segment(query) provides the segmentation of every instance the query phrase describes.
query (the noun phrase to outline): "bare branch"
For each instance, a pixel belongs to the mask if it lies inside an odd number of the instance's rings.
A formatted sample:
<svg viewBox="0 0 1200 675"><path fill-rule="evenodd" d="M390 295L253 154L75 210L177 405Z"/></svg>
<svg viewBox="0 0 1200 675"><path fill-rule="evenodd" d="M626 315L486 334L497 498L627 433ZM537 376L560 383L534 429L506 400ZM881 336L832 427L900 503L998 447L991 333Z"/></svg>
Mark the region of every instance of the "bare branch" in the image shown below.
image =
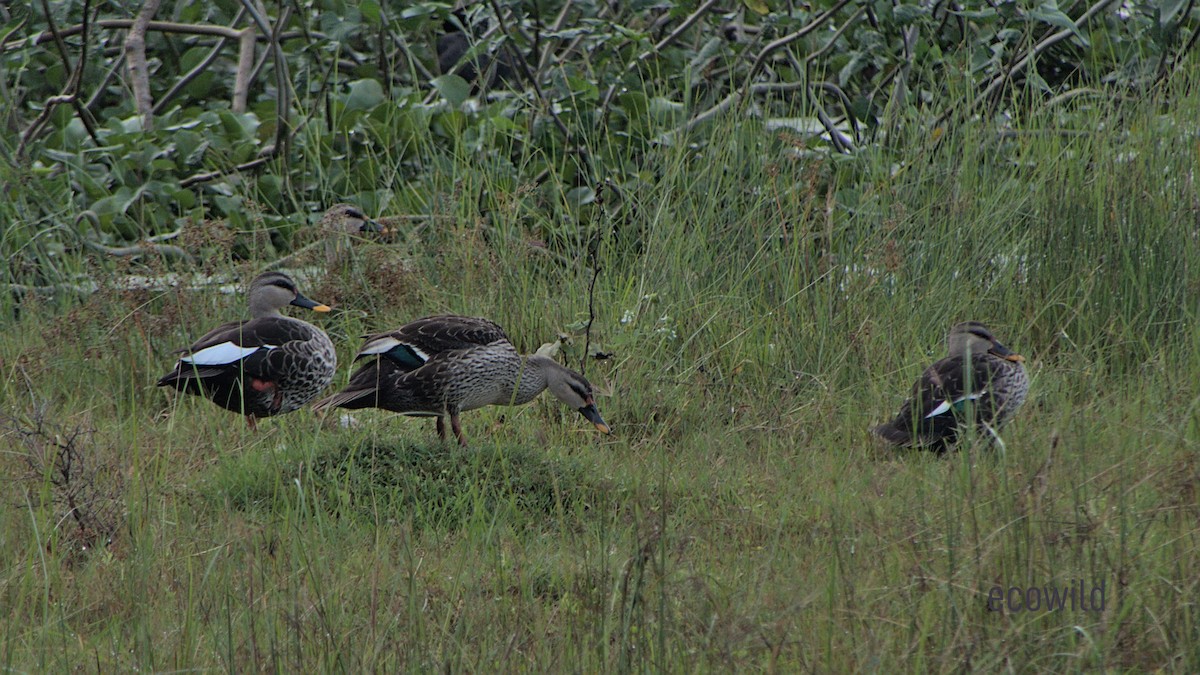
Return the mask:
<svg viewBox="0 0 1200 675"><path fill-rule="evenodd" d="M242 5L262 34L269 37L269 47L272 54L276 78L276 131L273 151L287 157L287 147L290 140L289 114L290 110L290 78L287 64L279 39L281 28L291 9L285 7L281 14L277 27L273 28L252 0L241 0Z"/></svg>
<svg viewBox="0 0 1200 675"><path fill-rule="evenodd" d="M197 77L206 71L219 56L229 37L221 35L211 48L209 54L193 68L181 77L160 99L155 105L154 114L161 114L178 93ZM242 65L246 50L245 39L249 35L249 49L252 57L254 44L254 31L248 28L240 31L239 65L233 89L232 111L236 113L244 112L248 90L248 76L243 78ZM231 24L231 28L237 25L244 16L244 10L239 9Z"/></svg>
<svg viewBox="0 0 1200 675"><path fill-rule="evenodd" d="M181 180L180 185L181 188L187 188L197 184L203 183L214 180L226 175L258 167L272 160L275 154L275 148L278 146L274 146L261 156L253 160L238 165L227 170L208 171L195 174Z"/></svg>
<svg viewBox="0 0 1200 675"><path fill-rule="evenodd" d="M552 119L563 135L569 142L572 137L570 130L557 114L553 106L547 99L537 79L524 58L514 59L525 77L529 82L542 106ZM505 21L500 8L494 0L490 1L502 31L506 35L511 35L508 25Z"/></svg>
<svg viewBox="0 0 1200 675"><path fill-rule="evenodd" d="M52 33L55 37L65 69L72 72L61 94L48 99L40 114L22 135L15 154L19 157L23 155L28 144L40 131L49 120L56 106L67 102L75 108L78 116L92 140L99 144L95 126L90 114L78 99L78 89L87 60L87 42L86 38L87 20L90 10L90 0L85 1L83 12L85 22L82 26L84 37L80 58L73 69L67 55L65 44L57 29L46 0L42 0L43 9Z"/></svg>
<svg viewBox="0 0 1200 675"><path fill-rule="evenodd" d="M771 54L793 42L806 36L825 24L851 0L839 0L837 3L802 28L767 44L758 54L745 79L745 83L742 89L743 97L750 93L753 79L766 60Z"/></svg>
<svg viewBox="0 0 1200 675"><path fill-rule="evenodd" d="M1015 75L1024 71L1031 62L1054 45L1074 35L1077 31L1070 29L1064 29L1049 36L1030 49L1012 68L994 77L990 84L976 99L975 103L978 105L990 99L1004 83L1008 81ZM1110 5L1115 0L1100 0L1091 7L1075 22L1077 27L1088 23L1090 19ZM939 122L945 119L946 113L939 118Z"/></svg>
<svg viewBox="0 0 1200 675"><path fill-rule="evenodd" d="M148 21L147 31L224 37L234 39L240 38L241 31L226 26L203 24L183 24L174 22ZM4 46L4 51L13 51L55 40L55 30L49 30L35 36L12 42ZM93 22L95 27L111 30L127 30L133 27L134 19L105 19ZM60 39L85 33L87 23L56 31Z"/></svg>
<svg viewBox="0 0 1200 675"><path fill-rule="evenodd" d="M639 55L625 67L625 74L632 73L639 65L652 57L677 40L707 12L716 4L718 0L706 0L698 8L689 15L670 33L652 47ZM601 119L601 127L606 116L612 99L619 87L619 81L613 83L606 92L599 106L602 112ZM850 0L842 0L847 3Z"/></svg>
<svg viewBox="0 0 1200 675"><path fill-rule="evenodd" d="M161 0L145 0L144 4L127 33L124 47L136 110L142 118L142 130L152 132L154 125L153 115L154 109L149 82L149 73L146 58L145 36L151 19L158 9Z"/></svg>

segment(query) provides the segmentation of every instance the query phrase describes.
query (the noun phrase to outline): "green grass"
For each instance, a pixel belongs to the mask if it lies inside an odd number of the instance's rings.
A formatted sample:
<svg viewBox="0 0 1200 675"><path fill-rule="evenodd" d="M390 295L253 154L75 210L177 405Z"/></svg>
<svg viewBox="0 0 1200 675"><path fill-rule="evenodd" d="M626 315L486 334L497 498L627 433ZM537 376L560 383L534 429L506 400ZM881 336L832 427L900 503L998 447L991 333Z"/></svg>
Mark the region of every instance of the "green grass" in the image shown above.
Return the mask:
<svg viewBox="0 0 1200 675"><path fill-rule="evenodd" d="M590 303L596 308L591 340L612 358L587 364L611 438L551 400L466 414L469 450L438 443L429 422L364 411L350 431L323 424L307 411L261 422L258 434L206 401L173 399L152 384L171 364L170 350L243 310L239 297L103 289L82 303L27 300L0 335L0 410L27 427L43 408L58 439L80 425L94 430L76 439L92 495L119 495L107 538L80 533L48 471L29 471L29 446L3 435L9 481L0 530L0 666L18 671L101 670L727 670L1195 670L1200 667L1200 527L1200 338L1196 330L1195 136L1200 97L1175 97L1166 118L1154 104L1092 110L1087 134L1061 135L1052 112L1031 116L1009 137L967 123L944 136L842 159L795 158L793 140L746 124L699 131L727 141L662 147L601 206L564 207L565 185L523 189L470 155L437 157L441 170L418 190L398 186L384 216L421 213L436 217L395 244L362 246L353 265L303 291L348 310L316 319L339 344L342 382L360 334L438 311L485 315L502 323L524 351L571 333L563 353L578 367ZM945 329L965 319L983 320L1027 359L1035 388L996 452L969 447L945 458L878 450L865 429L895 412L920 369L941 355ZM989 612L990 589L1064 583L1106 584L1104 611ZM402 168L381 155L380 180L402 180ZM216 271L253 273L217 257Z"/></svg>

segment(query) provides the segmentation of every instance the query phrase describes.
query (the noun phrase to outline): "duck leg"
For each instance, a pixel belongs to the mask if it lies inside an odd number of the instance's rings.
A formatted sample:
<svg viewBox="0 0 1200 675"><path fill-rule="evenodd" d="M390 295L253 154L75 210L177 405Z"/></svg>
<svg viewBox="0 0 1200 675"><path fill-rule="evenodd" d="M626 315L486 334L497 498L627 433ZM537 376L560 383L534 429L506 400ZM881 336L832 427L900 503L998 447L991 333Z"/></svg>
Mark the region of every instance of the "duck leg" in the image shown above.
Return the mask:
<svg viewBox="0 0 1200 675"><path fill-rule="evenodd" d="M444 419L444 416L436 416L436 429L439 437L443 442L446 438Z"/></svg>
<svg viewBox="0 0 1200 675"><path fill-rule="evenodd" d="M451 425L454 433L459 442L460 446L465 447L467 446L467 442L461 426L459 416L457 412L453 412L451 415Z"/></svg>
<svg viewBox="0 0 1200 675"><path fill-rule="evenodd" d="M255 414L248 414L246 418L250 430L255 432L257 431L256 418Z"/></svg>

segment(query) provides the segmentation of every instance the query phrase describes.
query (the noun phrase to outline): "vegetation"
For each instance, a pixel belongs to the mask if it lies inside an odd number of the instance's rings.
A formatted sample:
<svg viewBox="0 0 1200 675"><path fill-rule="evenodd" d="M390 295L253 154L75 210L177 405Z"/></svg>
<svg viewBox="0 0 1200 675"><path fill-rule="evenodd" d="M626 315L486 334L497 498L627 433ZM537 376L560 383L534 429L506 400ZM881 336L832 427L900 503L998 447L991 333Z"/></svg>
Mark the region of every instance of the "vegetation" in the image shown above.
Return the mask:
<svg viewBox="0 0 1200 675"><path fill-rule="evenodd" d="M5 9L0 252L8 259L0 305L0 412L8 499L0 513L0 660L7 669L554 670L1195 670L1199 667L1200 345L1196 326L1198 95L1195 78L1193 5L962 4L493 2L456 12L444 4L305 3L259 17L252 3L165 3L155 21L231 28L220 48L196 32L147 31L147 91L126 68L132 16L116 4L68 1ZM496 319L527 352L551 341L596 384L611 438L552 401L467 414L468 450L438 443L429 422L372 412L323 421L304 411L262 422L258 434L210 403L173 398L152 386L180 345L245 309L223 286L272 264L300 270L305 294L340 309L320 322L348 364L360 334L429 313L451 311ZM946 458L880 450L865 429L895 412L921 368L940 355L945 329L962 319L983 320L1027 359L1034 383L1030 401L993 451L968 441ZM359 240L350 259L313 272L316 213L338 200L355 202L393 226L392 240ZM992 612L993 591L1078 584L1104 590L1104 608ZM439 74L437 38L467 28L461 75ZM259 43L247 76L234 43L250 33Z"/></svg>

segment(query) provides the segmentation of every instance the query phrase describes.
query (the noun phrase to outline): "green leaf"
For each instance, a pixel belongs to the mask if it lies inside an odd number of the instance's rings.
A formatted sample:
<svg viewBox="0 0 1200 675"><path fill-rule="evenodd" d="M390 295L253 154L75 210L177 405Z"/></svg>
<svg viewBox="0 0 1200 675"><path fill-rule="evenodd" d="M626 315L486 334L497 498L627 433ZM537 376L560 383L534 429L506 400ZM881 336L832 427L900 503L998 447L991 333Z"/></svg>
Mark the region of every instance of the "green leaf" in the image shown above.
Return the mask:
<svg viewBox="0 0 1200 675"><path fill-rule="evenodd" d="M1037 73L1036 69L1030 68L1026 74L1027 81L1029 86L1043 93L1049 94L1053 93L1051 88L1047 82Z"/></svg>
<svg viewBox="0 0 1200 675"><path fill-rule="evenodd" d="M470 95L470 85L460 76L453 74L448 74L437 77L432 80L432 84L438 91L452 106L456 108L462 105Z"/></svg>
<svg viewBox="0 0 1200 675"><path fill-rule="evenodd" d="M196 200L195 194L192 190L186 189L180 189L174 191L171 195L171 199L180 207L184 209L189 209L195 206Z"/></svg>
<svg viewBox="0 0 1200 675"><path fill-rule="evenodd" d="M1043 23L1069 30L1087 46L1089 41L1080 33L1077 26L1073 20L1059 9L1053 2L1046 2L1036 8L1028 11L1028 17Z"/></svg>
<svg viewBox="0 0 1200 675"><path fill-rule="evenodd" d="M997 10L990 7L977 10L947 10L950 14L967 19L979 21L988 21L996 19L998 15Z"/></svg>
<svg viewBox="0 0 1200 675"><path fill-rule="evenodd" d="M376 79L359 79L348 84L349 92L345 98L345 102L347 111L353 111L357 110L368 111L373 109L387 99L382 86Z"/></svg>
<svg viewBox="0 0 1200 675"><path fill-rule="evenodd" d="M596 197L596 193L592 188L585 186L570 189L565 195L567 203L574 208L578 208L584 205L593 203Z"/></svg>
<svg viewBox="0 0 1200 675"><path fill-rule="evenodd" d="M916 5L903 4L893 7L893 17L899 25L903 25L910 24L929 15L930 11L928 8Z"/></svg>
<svg viewBox="0 0 1200 675"><path fill-rule="evenodd" d="M1176 17L1188 3L1188 0L1159 0L1160 4L1159 9L1159 21L1160 27L1165 28L1174 23Z"/></svg>
<svg viewBox="0 0 1200 675"><path fill-rule="evenodd" d="M743 4L749 9L761 15L765 15L770 12L770 8L764 0L743 0Z"/></svg>
<svg viewBox="0 0 1200 675"><path fill-rule="evenodd" d="M373 27L379 27L382 22L382 14L378 0L362 0L359 5L359 9L364 19Z"/></svg>

